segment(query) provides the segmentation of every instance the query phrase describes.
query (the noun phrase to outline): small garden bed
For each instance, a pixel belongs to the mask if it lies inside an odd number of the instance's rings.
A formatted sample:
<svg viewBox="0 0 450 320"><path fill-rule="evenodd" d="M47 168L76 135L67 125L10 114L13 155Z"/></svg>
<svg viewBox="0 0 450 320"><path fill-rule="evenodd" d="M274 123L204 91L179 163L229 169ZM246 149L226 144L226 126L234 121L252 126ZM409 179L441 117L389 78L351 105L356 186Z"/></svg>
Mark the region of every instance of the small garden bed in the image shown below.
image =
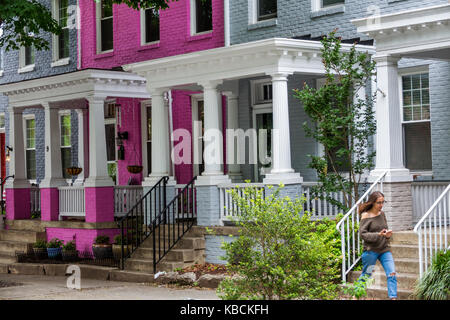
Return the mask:
<svg viewBox="0 0 450 320"><path fill-rule="evenodd" d="M206 274L215 275L227 275L231 276L233 274L229 271L228 271L226 266L225 265L215 264L206 263L204 264L197 264L181 269L176 269L175 271L179 274L183 274L193 272L196 276L196 278L200 278L201 276Z"/></svg>

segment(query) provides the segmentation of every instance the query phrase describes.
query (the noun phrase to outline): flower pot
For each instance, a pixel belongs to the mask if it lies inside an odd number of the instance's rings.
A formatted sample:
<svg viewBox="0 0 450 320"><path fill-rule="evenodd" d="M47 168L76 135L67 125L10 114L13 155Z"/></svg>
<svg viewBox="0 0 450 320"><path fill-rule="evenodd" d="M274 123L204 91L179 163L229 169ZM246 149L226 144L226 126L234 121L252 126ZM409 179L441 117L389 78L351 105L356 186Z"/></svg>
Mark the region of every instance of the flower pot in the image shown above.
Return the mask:
<svg viewBox="0 0 450 320"><path fill-rule="evenodd" d="M128 168L127 169L130 173L135 174L140 173L143 169L143 167L139 165L130 165L126 167Z"/></svg>
<svg viewBox="0 0 450 320"><path fill-rule="evenodd" d="M82 172L82 168L78 167L68 167L67 169L66 167L66 172L70 175L72 176L76 176L80 174Z"/></svg>
<svg viewBox="0 0 450 320"><path fill-rule="evenodd" d="M114 259L119 260L122 258L122 246L119 244L114 244L112 247ZM131 250L131 245L128 245L124 246L124 255L125 257L128 256L128 255Z"/></svg>
<svg viewBox="0 0 450 320"><path fill-rule="evenodd" d="M34 256L35 254L36 259L41 260L48 259L47 248L33 248Z"/></svg>
<svg viewBox="0 0 450 320"><path fill-rule="evenodd" d="M93 244L92 246L93 252L95 259L108 259L113 258L112 245L110 244Z"/></svg>
<svg viewBox="0 0 450 320"><path fill-rule="evenodd" d="M57 259L61 257L62 252L62 248L47 248L47 250L48 258L53 259Z"/></svg>
<svg viewBox="0 0 450 320"><path fill-rule="evenodd" d="M75 250L68 251L63 249L62 252L62 260L65 261L73 261L77 260L78 256L78 252Z"/></svg>

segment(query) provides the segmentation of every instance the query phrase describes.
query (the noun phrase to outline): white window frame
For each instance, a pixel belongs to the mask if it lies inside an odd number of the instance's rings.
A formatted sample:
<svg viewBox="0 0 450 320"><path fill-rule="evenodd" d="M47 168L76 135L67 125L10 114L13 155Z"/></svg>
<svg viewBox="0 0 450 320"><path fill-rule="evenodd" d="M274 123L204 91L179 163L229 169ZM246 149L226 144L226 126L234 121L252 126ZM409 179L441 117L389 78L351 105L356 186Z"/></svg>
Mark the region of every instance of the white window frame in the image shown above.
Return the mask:
<svg viewBox="0 0 450 320"><path fill-rule="evenodd" d="M403 68L398 68L398 79L399 101L399 106L401 115L402 133L402 145L404 158L403 160L405 165L406 161L406 158L404 124L423 123L430 122L431 126L431 96L430 99L430 119L420 120L404 121L403 116L403 96L402 77L410 75L428 73L430 76L429 69L429 65L422 65L422 66ZM410 170L410 176L433 176L433 170L426 170L414 171ZM429 89L431 87L429 82Z"/></svg>
<svg viewBox="0 0 450 320"><path fill-rule="evenodd" d="M206 34L212 33L213 31L214 26L212 24L212 29L207 31L201 32L197 32L196 19L196 0L190 0L190 35L193 36L201 35Z"/></svg>
<svg viewBox="0 0 450 320"><path fill-rule="evenodd" d="M311 8L313 12L335 8L343 7L345 6L345 2L343 3L329 6L323 7L323 3L322 0L311 0Z"/></svg>
<svg viewBox="0 0 450 320"><path fill-rule="evenodd" d="M272 99L266 100L258 98L265 85L271 85L273 86L272 82L270 78L263 78L265 79L251 80L250 79L251 89L252 107L258 106L265 105L272 107Z"/></svg>
<svg viewBox="0 0 450 320"><path fill-rule="evenodd" d="M59 125L60 135L60 149L67 148L71 148L69 149L73 150L72 145L72 138L70 141L70 146L62 146L61 142L62 132L61 128L62 130L61 124L62 126L62 121L61 121L63 116L67 116L71 117L71 111L69 110L62 110L58 112ZM73 179L69 178L65 181L70 185L72 181L72 180ZM71 133L72 131L72 125L71 127ZM72 150L71 153L72 155ZM61 164L62 166L62 163Z"/></svg>
<svg viewBox="0 0 450 320"><path fill-rule="evenodd" d="M5 132L6 122L5 114L4 112L0 112L0 119L2 116L4 120L3 121L3 125L5 126L1 127L0 128L0 133L5 133L6 131Z"/></svg>
<svg viewBox="0 0 450 320"><path fill-rule="evenodd" d="M107 164L113 163L114 162L116 165L116 185L119 185L119 176L118 155L117 142L115 138L114 141L115 159L114 161L108 161L107 159ZM106 125L110 124L114 124L114 130L115 128L114 134L114 138L118 137L117 136L117 108L115 111L115 117L113 118L105 118L104 121L104 130ZM116 104L116 100L114 99L110 99L112 100L105 100L104 106L108 105L109 104ZM105 143L106 145L106 140Z"/></svg>
<svg viewBox="0 0 450 320"><path fill-rule="evenodd" d="M114 50L114 40L113 43L113 48L109 50L102 51L102 45L101 38L102 40L101 25L101 8L102 0L96 2L96 45L97 51L96 49L97 54L101 54L113 52ZM114 5L113 8L113 17L112 15L113 23L113 30L114 28Z"/></svg>
<svg viewBox="0 0 450 320"><path fill-rule="evenodd" d="M200 171L199 164L195 160L203 160L203 152L201 143L194 143L195 141L199 141L204 138L201 136L201 132L197 132L197 130L194 130L194 121L198 121L199 115L199 110L198 106L200 101L204 101L204 96L202 92L198 94L191 94L192 118L192 139L193 145L192 154L193 172L193 176L198 176L203 173L198 171ZM202 123L202 127L204 127L204 123Z"/></svg>
<svg viewBox="0 0 450 320"><path fill-rule="evenodd" d="M35 67L36 54L34 46L33 48L32 46L32 50L34 50L34 63L29 65L26 65L26 59L25 55L26 55L25 47L21 46L19 50L19 67L18 72L19 74L23 73L30 72L34 71Z"/></svg>
<svg viewBox="0 0 450 320"><path fill-rule="evenodd" d="M27 175L28 170L27 165L27 158L26 160L27 154L27 150L35 150L35 160L37 160L36 155L37 152L36 147L36 121L35 114L23 114L22 118L23 122L24 143L24 147L25 165L25 174ZM35 147L33 148L27 148L27 121L30 120L35 120L35 126L34 131L35 129ZM37 169L36 172L36 178L34 179L28 179L29 183L32 184L36 184L37 182Z"/></svg>
<svg viewBox="0 0 450 320"><path fill-rule="evenodd" d="M251 20L251 24L254 24L259 22L268 21L272 20L277 19L277 16L273 17L266 19L259 20L259 1L261 0L249 0L249 6L251 6L251 10L249 10L249 14L251 11L252 16L250 22ZM278 2L277 4L277 14L278 16Z"/></svg>
<svg viewBox="0 0 450 320"><path fill-rule="evenodd" d="M143 174L144 178L148 176L151 172L151 168L148 167L147 148L147 142L151 141L152 140L147 140L148 135L147 132L147 108L151 108L152 107L151 100L152 99L148 100L141 101L141 138L142 154L142 158Z"/></svg>
<svg viewBox="0 0 450 320"><path fill-rule="evenodd" d="M70 57L63 58L59 59L59 36L54 34L52 34L52 59L51 68L55 67L67 65L70 63ZM52 13L53 19L54 19L59 22L59 8L60 0L52 0ZM68 24L65 29L69 29L69 28Z"/></svg>
<svg viewBox="0 0 450 320"><path fill-rule="evenodd" d="M160 40L153 41L149 42L146 42L146 26L145 11L153 9L154 8L149 8L145 9L141 9L140 12L140 26L141 42L140 40L141 46L144 46L156 44L160 43ZM160 26L159 31L160 33L161 27L161 26Z"/></svg>

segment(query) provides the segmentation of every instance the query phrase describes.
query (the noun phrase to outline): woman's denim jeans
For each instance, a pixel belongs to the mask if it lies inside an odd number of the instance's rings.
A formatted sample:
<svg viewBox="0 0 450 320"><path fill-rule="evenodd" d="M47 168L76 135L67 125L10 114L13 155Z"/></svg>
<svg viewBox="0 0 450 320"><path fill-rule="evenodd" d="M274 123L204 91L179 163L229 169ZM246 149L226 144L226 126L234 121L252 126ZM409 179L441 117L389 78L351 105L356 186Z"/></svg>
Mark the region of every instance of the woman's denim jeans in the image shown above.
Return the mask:
<svg viewBox="0 0 450 320"><path fill-rule="evenodd" d="M361 275L358 280L366 275L370 277L375 266L377 260L379 260L383 267L385 271L387 279L388 295L389 298L397 298L397 280L396 276L394 260L391 252L379 253L372 251L364 251L362 255L363 270Z"/></svg>

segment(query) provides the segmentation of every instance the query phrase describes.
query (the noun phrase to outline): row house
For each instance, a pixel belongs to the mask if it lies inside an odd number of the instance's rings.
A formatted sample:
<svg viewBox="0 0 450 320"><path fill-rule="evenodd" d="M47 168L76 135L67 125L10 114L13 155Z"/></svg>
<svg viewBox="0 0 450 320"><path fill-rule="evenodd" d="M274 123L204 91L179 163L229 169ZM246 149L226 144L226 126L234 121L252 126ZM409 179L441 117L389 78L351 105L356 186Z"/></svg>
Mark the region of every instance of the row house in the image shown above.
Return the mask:
<svg viewBox="0 0 450 320"><path fill-rule="evenodd" d="M450 6L447 1L391 0L366 1L346 0L213 0L209 1L183 0L171 2L168 10L136 10L106 1L79 0L79 21L62 36L51 36L52 51L31 53L34 49L24 48L17 52L5 53L0 87L5 116L6 144L13 148L8 172L16 176L7 182L7 220L30 219L30 183L39 183L41 220L52 222L46 230L48 239L57 236L65 240L77 239L77 247L85 250L97 234L118 234L116 222L144 195L156 192L155 186L164 181L165 204L174 205L173 198L193 204L191 208L199 226L221 226L228 222L230 199L226 191L249 179L258 188L284 183L283 194L295 197L309 194L309 188L317 182L316 173L308 167L309 154L320 155L324 148L305 135L301 124L308 120L300 102L293 97L292 91L304 85L320 86L325 73L322 63L320 38L337 28L345 51L356 41L358 50L370 53L377 63L378 77L359 96L379 90L376 107L377 133L374 138L377 155L375 169L365 175L365 184L383 181L388 222L394 231L412 229L446 187L450 178L449 116L450 71L449 36ZM245 162L228 161L227 153L236 154L234 138L226 138L226 129L242 129L243 135L250 129L277 129L277 137L256 137L245 145ZM207 235L206 240L206 261L220 263L222 236ZM318 217L333 217L339 212L325 202L308 198L308 205ZM64 8L76 3L69 0L46 2L63 25L67 23ZM62 228L57 225L74 216L80 217L87 228ZM84 168L83 172L73 181L66 179L64 168L74 165ZM171 155L183 145L189 146L179 156L188 161L177 161ZM178 193L187 184L196 191L181 198ZM249 164L250 156L262 154L267 158ZM188 133L189 140L173 138L180 130ZM222 137L204 137L205 132L222 132ZM129 166L143 166L140 173L129 173ZM217 151L213 155L201 152L212 147ZM208 161L210 156L221 161Z"/></svg>

